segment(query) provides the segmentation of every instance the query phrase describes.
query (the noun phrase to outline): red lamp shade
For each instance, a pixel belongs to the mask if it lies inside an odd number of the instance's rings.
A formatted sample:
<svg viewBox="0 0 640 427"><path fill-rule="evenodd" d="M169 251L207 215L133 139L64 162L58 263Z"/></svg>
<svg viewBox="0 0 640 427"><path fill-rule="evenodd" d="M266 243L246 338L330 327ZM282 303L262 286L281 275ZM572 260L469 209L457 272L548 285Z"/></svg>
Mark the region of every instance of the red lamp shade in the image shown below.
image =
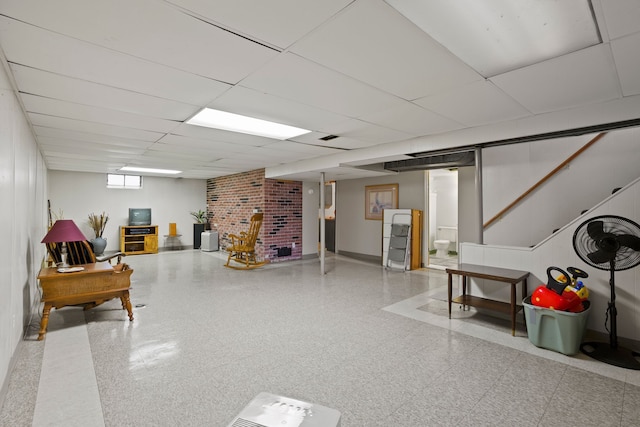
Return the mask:
<svg viewBox="0 0 640 427"><path fill-rule="evenodd" d="M41 242L42 243L67 242L88 240L71 219L60 219L55 222L53 226L45 236Z"/></svg>

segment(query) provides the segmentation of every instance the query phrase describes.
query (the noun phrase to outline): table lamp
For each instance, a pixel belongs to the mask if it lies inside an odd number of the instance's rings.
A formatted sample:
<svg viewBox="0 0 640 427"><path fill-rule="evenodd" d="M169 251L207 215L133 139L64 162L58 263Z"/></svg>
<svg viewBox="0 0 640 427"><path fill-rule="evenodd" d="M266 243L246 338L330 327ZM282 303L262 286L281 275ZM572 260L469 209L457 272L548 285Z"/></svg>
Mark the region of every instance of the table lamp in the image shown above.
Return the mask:
<svg viewBox="0 0 640 427"><path fill-rule="evenodd" d="M66 242L81 241L88 240L72 220L68 219L58 219L42 240L41 243L62 243L61 250L61 258L62 262L59 267L70 267L67 263L67 251Z"/></svg>

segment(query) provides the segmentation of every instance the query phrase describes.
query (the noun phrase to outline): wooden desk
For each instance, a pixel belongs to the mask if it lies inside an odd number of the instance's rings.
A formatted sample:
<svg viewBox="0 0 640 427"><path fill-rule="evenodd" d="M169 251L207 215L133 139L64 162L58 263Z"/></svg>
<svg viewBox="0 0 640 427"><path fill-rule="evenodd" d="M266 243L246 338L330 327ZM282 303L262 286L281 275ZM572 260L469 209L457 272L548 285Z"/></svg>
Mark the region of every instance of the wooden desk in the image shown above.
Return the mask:
<svg viewBox="0 0 640 427"><path fill-rule="evenodd" d="M70 305L84 305L86 309L92 308L106 301L117 297L121 300L123 309L127 310L130 321L134 321L129 294L131 270L118 271L106 261L93 264L85 264L77 267L84 267L83 271L68 273L59 273L55 267L42 269L38 276L42 290L42 301L44 305L38 340L42 340L46 334L51 307L57 309Z"/></svg>
<svg viewBox="0 0 640 427"><path fill-rule="evenodd" d="M451 318L451 312L452 302L501 312L511 315L512 333L515 337L516 313L524 307L516 303L516 287L517 283L522 282L522 297L527 297L527 279L529 272L492 267L470 264L460 264L459 268L447 268L446 271L448 275L448 302L449 318ZM509 303L467 295L467 277L471 277L490 280L507 283L511 284L511 297ZM452 277L454 274L462 276L462 295L452 300Z"/></svg>

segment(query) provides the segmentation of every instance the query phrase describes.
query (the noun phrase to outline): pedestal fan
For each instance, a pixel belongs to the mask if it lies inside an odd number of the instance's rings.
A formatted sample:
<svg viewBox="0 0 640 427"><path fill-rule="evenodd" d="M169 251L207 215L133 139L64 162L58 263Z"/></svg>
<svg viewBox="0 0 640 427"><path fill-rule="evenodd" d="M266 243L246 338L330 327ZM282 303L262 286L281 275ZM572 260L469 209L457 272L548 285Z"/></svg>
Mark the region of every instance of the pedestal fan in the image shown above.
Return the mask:
<svg viewBox="0 0 640 427"><path fill-rule="evenodd" d="M640 370L640 352L623 348L618 345L617 328L617 319L615 284L615 272L632 268L640 264L640 226L633 221L619 216L611 215L605 215L592 218L581 224L576 230L573 237L573 246L578 256L587 264L597 269L610 271L610 279L609 283L611 295L607 310L607 317L609 321L608 331L610 340L609 344L596 342L586 342L581 345L581 352L597 360L613 365L630 369Z"/></svg>

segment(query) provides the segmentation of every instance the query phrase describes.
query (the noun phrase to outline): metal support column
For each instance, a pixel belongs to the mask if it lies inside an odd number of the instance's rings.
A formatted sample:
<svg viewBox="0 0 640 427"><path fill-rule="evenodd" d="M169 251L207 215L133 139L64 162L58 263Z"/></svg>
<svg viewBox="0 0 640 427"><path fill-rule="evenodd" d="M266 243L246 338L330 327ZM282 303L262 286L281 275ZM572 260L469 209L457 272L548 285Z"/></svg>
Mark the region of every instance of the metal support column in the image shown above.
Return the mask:
<svg viewBox="0 0 640 427"><path fill-rule="evenodd" d="M326 274L325 269L325 248L326 244L325 240L325 173L321 171L320 178L320 206L319 210L320 216L320 264L321 274Z"/></svg>
<svg viewBox="0 0 640 427"><path fill-rule="evenodd" d="M477 208L478 234L477 243L483 244L484 227L483 220L483 202L482 179L482 152L481 147L475 147L475 186L476 194Z"/></svg>

